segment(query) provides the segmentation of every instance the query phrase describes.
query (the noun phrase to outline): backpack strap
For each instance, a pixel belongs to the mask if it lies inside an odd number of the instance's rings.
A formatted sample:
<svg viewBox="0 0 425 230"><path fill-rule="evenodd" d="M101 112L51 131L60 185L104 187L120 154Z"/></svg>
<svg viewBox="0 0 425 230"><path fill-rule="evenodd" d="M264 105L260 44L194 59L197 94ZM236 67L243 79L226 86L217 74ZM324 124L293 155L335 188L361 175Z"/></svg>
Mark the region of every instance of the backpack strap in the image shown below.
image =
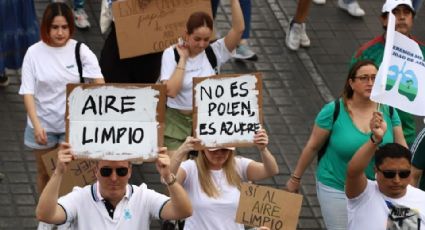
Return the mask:
<svg viewBox="0 0 425 230"><path fill-rule="evenodd" d="M390 106L389 107L389 112L390 118L392 118L394 111L394 107Z"/></svg>
<svg viewBox="0 0 425 230"><path fill-rule="evenodd" d="M219 74L217 62L217 58L211 46L210 45L205 49L206 55L210 64L214 70L214 71L216 75ZM173 50L174 51L174 55L176 63L178 64L180 57L180 56L175 46Z"/></svg>
<svg viewBox="0 0 425 230"><path fill-rule="evenodd" d="M333 125L338 117L340 110L340 105L339 98L337 98L336 100L335 98L334 105L335 103L335 108L333 114L333 120L332 125Z"/></svg>
<svg viewBox="0 0 425 230"><path fill-rule="evenodd" d="M209 45L205 50L208 60L215 72L215 74L219 74L219 72L217 66L217 59L215 54L211 46Z"/></svg>
<svg viewBox="0 0 425 230"><path fill-rule="evenodd" d="M83 75L83 71L82 64L80 56L80 47L82 43L83 42L77 42L75 49L75 53L76 61L78 69L80 81L80 83L84 83Z"/></svg>

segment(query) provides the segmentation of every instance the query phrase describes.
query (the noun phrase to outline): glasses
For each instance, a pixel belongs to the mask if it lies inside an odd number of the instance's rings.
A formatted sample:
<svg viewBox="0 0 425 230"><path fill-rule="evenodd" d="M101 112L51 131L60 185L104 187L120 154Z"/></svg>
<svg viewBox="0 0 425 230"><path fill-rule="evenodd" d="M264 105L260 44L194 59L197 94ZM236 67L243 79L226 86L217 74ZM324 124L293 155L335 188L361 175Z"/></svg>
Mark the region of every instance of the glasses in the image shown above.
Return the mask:
<svg viewBox="0 0 425 230"><path fill-rule="evenodd" d="M409 170L382 170L378 168L378 171L382 172L385 178L389 179L393 179L398 173L399 178L404 179L410 176L411 171Z"/></svg>
<svg viewBox="0 0 425 230"><path fill-rule="evenodd" d="M363 74L363 75L356 76L353 78L359 79L360 82L364 83L368 83L370 79L373 83L374 82L376 78L376 74L370 74L372 75L367 74Z"/></svg>
<svg viewBox="0 0 425 230"><path fill-rule="evenodd" d="M106 177L107 177L111 176L114 169L112 168L106 167L102 167L101 169L100 167L100 172L101 176ZM128 168L124 167L119 167L121 168L115 168L116 175L123 177L127 175L128 173Z"/></svg>

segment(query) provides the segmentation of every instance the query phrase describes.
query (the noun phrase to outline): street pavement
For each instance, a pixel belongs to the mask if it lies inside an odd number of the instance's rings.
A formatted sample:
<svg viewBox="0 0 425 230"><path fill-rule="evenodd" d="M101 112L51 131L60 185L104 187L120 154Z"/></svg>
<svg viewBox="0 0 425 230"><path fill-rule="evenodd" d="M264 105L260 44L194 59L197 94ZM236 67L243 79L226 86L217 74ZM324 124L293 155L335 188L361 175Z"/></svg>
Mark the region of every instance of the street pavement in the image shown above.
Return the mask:
<svg viewBox="0 0 425 230"><path fill-rule="evenodd" d="M289 21L295 11L296 0L252 0L252 29L250 43L259 58L256 62L245 62L233 60L222 68L222 73L237 73L260 72L263 76L263 97L264 125L270 137L270 149L276 158L281 172L277 176L257 183L282 189L296 164L299 155L309 136L316 114L325 103L331 101L340 94L348 71L348 62L355 49L365 42L383 32L379 19L383 0L359 0L360 5L365 9L367 15L360 19L352 17L337 7L337 0L329 1L323 6L312 6L306 29L312 43L312 47L294 52L285 47L284 40ZM37 225L34 214L37 197L35 186L35 175L36 171L34 158L30 150L23 145L23 132L26 122L25 111L22 97L18 95L20 80L19 74L11 72L11 85L0 90L0 117L2 121L0 125L0 171L7 175L0 185L0 229L35 229ZM303 204L298 229L325 229L316 195L314 170L316 165L314 161L303 177L302 184ZM75 38L85 43L99 56L105 37L100 34L99 23L100 0L86 0L86 7L92 27L86 31L77 31ZM159 183L159 177L153 164L146 163L140 166L135 166L131 182L138 184L145 182L153 189L164 191L164 187ZM216 23L219 34L224 34L229 28L230 13L229 0L223 0L219 9ZM421 40L425 40L425 27L423 23L423 11L416 15L414 34ZM238 150L241 155L260 160L258 152L251 148ZM38 18L41 17L48 0L35 0ZM155 220L152 224L152 229L159 229L159 225Z"/></svg>

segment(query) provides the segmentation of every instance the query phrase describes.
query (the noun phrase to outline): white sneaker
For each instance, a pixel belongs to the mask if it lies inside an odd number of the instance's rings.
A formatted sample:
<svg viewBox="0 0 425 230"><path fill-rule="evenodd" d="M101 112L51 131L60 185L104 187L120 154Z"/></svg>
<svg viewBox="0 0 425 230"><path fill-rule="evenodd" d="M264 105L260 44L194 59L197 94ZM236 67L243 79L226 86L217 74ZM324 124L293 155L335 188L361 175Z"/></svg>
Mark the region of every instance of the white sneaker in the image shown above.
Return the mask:
<svg viewBox="0 0 425 230"><path fill-rule="evenodd" d="M340 8L347 11L351 16L357 17L361 17L365 15L365 11L360 7L357 1L354 1L348 4L344 3L344 1L342 0L338 0L338 4L339 8Z"/></svg>
<svg viewBox="0 0 425 230"><path fill-rule="evenodd" d="M326 2L326 0L313 0L314 3L318 5L324 5Z"/></svg>
<svg viewBox="0 0 425 230"><path fill-rule="evenodd" d="M90 24L88 20L88 16L84 9L82 8L80 9L74 10L74 16L75 26L78 28L82 29L86 29L90 27Z"/></svg>
<svg viewBox="0 0 425 230"><path fill-rule="evenodd" d="M254 61L258 59L257 55L248 47L250 46L240 44L236 49L233 55L233 58L237 59L248 60L252 60Z"/></svg>
<svg viewBox="0 0 425 230"><path fill-rule="evenodd" d="M300 39L300 46L305 47L310 47L310 43L311 43L309 38L306 32L306 24L304 23L301 24L302 27Z"/></svg>
<svg viewBox="0 0 425 230"><path fill-rule="evenodd" d="M306 32L305 27L305 23L300 23L302 24L297 23L293 22L295 23L291 23L291 24L287 31L286 36L285 42L288 48L292 50L298 50L300 46L306 47L310 46L310 40L307 35Z"/></svg>

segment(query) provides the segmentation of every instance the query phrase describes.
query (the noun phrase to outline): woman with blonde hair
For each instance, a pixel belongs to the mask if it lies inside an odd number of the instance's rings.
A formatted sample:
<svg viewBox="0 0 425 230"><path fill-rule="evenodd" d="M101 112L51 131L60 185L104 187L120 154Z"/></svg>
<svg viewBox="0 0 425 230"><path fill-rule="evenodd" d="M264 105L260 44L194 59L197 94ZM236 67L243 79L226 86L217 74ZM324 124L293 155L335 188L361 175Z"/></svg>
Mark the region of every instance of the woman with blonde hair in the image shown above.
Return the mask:
<svg viewBox="0 0 425 230"><path fill-rule="evenodd" d="M187 157L188 153L193 150L195 145L199 144L200 140L192 137L187 137L185 141L175 152L171 159L171 168L172 172L177 172L177 181L182 184L191 199L193 210L192 216L186 219L185 225L185 229L198 229L211 230L216 229L225 230L244 229L244 226L235 222L236 213L240 195L240 187L242 182L261 180L272 176L278 173L279 169L276 161L274 157L267 148L268 142L268 136L264 130L260 130L254 137L254 142L259 150L262 162L258 162L244 157L236 156L235 148L205 149L199 153L197 157L183 162Z"/></svg>

